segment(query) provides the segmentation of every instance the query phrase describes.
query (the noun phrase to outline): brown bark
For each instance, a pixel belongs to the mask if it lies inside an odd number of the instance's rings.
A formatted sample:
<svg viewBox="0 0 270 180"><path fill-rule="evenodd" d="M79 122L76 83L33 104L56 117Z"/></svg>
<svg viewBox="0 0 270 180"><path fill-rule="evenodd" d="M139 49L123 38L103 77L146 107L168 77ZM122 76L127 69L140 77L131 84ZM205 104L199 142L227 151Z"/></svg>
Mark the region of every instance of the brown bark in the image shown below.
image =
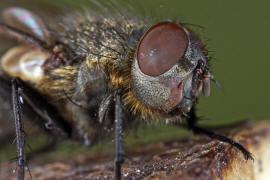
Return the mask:
<svg viewBox="0 0 270 180"><path fill-rule="evenodd" d="M202 180L212 180L216 179L229 180L263 180L270 179L270 122L262 122L258 123L245 123L231 129L223 129L229 136L243 145L254 155L255 161L246 161L240 151L229 144L210 139L204 136L196 136L182 140L167 142L163 142L137 147L128 148L126 151L127 156L122 171L123 179L134 179L157 180L161 179ZM47 179L45 180L58 179L113 179L113 168L112 155L96 154L89 157L80 156L76 158L75 163L62 163L58 162L42 165L32 166L32 174L35 180L40 179ZM109 159L105 162L101 159Z"/></svg>

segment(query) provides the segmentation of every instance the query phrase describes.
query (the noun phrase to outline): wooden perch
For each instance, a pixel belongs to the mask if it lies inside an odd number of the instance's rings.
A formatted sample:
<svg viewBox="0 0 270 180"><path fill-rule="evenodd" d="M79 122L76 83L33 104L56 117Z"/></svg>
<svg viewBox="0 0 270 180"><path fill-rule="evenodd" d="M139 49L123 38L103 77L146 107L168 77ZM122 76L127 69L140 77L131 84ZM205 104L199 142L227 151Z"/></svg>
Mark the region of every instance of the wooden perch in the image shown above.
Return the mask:
<svg viewBox="0 0 270 180"><path fill-rule="evenodd" d="M137 179L154 180L169 179L174 180L178 179L185 180L214 180L218 179L227 180L265 180L270 179L270 122L261 122L259 123L245 123L231 129L225 129L226 134L230 137L244 145L254 156L255 161L246 161L240 151L228 144L210 139L204 136L195 136L183 140L168 142L162 142L150 145L146 145L142 147L133 147L126 150L127 157L123 166L122 173L123 179ZM42 179L46 180L59 179L113 179L113 170L112 155L105 156L97 154L92 157L85 158L78 158L76 163L52 163L44 165L35 166L31 165L31 172L35 180ZM109 157L108 161L104 162L99 161L105 157Z"/></svg>

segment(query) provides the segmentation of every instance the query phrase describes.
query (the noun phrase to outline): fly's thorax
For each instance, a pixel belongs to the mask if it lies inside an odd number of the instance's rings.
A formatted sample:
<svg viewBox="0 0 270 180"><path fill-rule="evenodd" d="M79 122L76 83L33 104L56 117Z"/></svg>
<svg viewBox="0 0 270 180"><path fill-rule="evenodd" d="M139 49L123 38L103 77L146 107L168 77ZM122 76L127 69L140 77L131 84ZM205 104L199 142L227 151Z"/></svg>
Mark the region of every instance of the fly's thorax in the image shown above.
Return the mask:
<svg viewBox="0 0 270 180"><path fill-rule="evenodd" d="M83 94L91 96L91 97L96 95L97 94L102 94L102 93L106 88L106 83L107 85L105 73L103 71L99 70L94 67L90 67L85 64L87 63L82 63L80 67L78 69L77 76L75 82L76 94Z"/></svg>

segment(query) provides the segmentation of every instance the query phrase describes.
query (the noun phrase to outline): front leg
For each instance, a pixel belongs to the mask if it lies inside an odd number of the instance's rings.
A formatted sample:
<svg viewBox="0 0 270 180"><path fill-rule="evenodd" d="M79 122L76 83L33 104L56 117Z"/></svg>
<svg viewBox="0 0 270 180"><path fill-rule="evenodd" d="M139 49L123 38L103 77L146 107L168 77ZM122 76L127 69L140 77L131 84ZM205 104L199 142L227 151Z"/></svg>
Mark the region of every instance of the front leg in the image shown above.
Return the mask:
<svg viewBox="0 0 270 180"><path fill-rule="evenodd" d="M115 156L114 161L115 175L115 179L117 180L121 180L121 165L123 162L123 149L122 145L123 131L122 112L121 102L120 97L119 91L118 90L115 94L115 122L114 120L115 126L115 140L114 138L115 144Z"/></svg>
<svg viewBox="0 0 270 180"><path fill-rule="evenodd" d="M228 143L240 150L243 154L245 159L248 160L254 160L254 159L249 151L243 146L237 142L232 139L222 135L217 134L209 130L201 128L197 126L197 121L198 119L195 113L195 108L193 107L190 112L189 114L189 118L187 124L188 122L188 128L193 131L194 134L202 134L206 135L211 138L214 139L216 139L220 141Z"/></svg>

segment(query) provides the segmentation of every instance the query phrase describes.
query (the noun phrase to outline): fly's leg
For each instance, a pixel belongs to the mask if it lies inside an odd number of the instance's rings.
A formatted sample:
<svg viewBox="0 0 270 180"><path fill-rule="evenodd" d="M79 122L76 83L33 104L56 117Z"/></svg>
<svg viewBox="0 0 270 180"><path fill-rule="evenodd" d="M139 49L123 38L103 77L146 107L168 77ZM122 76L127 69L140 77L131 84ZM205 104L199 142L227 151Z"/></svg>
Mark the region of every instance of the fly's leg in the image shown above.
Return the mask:
<svg viewBox="0 0 270 180"><path fill-rule="evenodd" d="M12 87L16 84L20 91L19 92L21 97L20 99L24 101L23 105L24 115L25 116L29 119L36 119L36 117L38 117L39 123L43 129L53 134L57 135L58 138L60 134L60 136L63 137L70 137L72 134L72 126L62 118L58 112L52 105L48 103L46 99L18 78L14 78L12 81ZM3 84L5 84L5 80L1 78L0 79L0 90L4 88Z"/></svg>
<svg viewBox="0 0 270 180"><path fill-rule="evenodd" d="M13 111L15 123L16 135L17 146L18 172L18 179L20 180L24 179L24 170L26 165L25 144L25 137L23 124L22 117L22 109L23 109L25 117L31 120L36 119L36 117L39 117L39 124L47 131L55 135L65 137L70 137L72 134L72 129L71 124L67 123L59 114L54 107L45 100L41 95L26 84L18 78L14 78L11 82L4 79L0 76L0 95L8 101L10 101L13 107ZM9 98L12 97L12 99Z"/></svg>
<svg viewBox="0 0 270 180"><path fill-rule="evenodd" d="M115 94L115 122L114 120L115 126L115 154L114 163L115 179L117 180L121 180L121 166L123 162L123 149L122 144L123 132L122 123L123 125L122 118L122 110L120 98L120 97L118 90Z"/></svg>
<svg viewBox="0 0 270 180"><path fill-rule="evenodd" d="M214 139L216 139L220 141L228 143L240 150L243 154L245 159L248 160L254 160L254 159L249 151L243 146L237 142L232 139L222 135L217 134L209 130L201 128L197 126L197 121L198 119L195 113L195 110L193 106L189 114L189 118L187 124L188 122L188 128L194 132L194 134L202 134L206 135L211 138Z"/></svg>
<svg viewBox="0 0 270 180"><path fill-rule="evenodd" d="M24 170L26 161L25 148L25 143L24 127L22 119L22 104L20 94L20 89L18 84L17 79L13 79L12 82L12 101L14 118L16 131L17 151L17 161L18 171L18 175L17 179L19 180L23 180L24 178Z"/></svg>

